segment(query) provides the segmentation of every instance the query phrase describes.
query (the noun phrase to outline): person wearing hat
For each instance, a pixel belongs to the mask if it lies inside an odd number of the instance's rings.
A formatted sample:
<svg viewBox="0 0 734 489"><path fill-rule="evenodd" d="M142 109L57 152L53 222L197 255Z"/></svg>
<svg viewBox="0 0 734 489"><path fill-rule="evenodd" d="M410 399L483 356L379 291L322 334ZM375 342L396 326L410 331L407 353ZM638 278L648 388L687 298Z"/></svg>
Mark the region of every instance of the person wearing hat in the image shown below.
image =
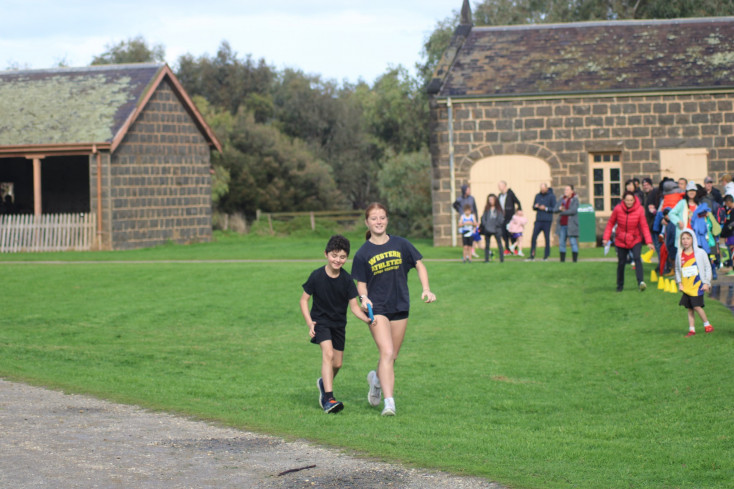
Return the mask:
<svg viewBox="0 0 734 489"><path fill-rule="evenodd" d="M723 204L723 198L720 191L713 186L714 182L711 176L707 176L704 180L704 188L707 194L703 196L703 201L707 203L710 209L714 210Z"/></svg>
<svg viewBox="0 0 734 489"><path fill-rule="evenodd" d="M685 229L690 229L690 220L706 191L701 188L693 181L688 181L684 198L678 202L672 210L668 214L667 219L676 226L675 244L680 242L680 233Z"/></svg>

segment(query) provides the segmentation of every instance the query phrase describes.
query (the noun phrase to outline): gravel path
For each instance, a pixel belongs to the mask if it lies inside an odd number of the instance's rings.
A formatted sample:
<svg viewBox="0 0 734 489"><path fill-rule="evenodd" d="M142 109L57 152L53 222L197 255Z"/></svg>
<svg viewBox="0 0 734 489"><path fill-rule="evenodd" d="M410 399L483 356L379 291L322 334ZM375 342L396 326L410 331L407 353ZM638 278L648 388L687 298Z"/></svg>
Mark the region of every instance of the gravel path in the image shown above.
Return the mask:
<svg viewBox="0 0 734 489"><path fill-rule="evenodd" d="M125 488L147 489L190 488L194 489L303 488L407 488L504 489L499 485L482 479L459 477L440 472L412 469L351 456L337 450L320 448L303 442L286 442L281 439L227 428L164 413L152 412L133 406L116 404L81 395L70 395L0 379L0 488L104 489Z"/></svg>

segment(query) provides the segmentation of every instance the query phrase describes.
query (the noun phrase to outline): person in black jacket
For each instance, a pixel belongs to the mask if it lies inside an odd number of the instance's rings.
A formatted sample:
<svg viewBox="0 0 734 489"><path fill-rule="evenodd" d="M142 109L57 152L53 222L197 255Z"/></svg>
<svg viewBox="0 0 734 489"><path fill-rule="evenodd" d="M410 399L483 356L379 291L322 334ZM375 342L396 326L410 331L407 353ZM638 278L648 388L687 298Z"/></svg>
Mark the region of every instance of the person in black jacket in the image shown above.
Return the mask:
<svg viewBox="0 0 734 489"><path fill-rule="evenodd" d="M508 255L511 254L509 247L511 237L509 232L506 227L511 220L516 210L522 209L520 201L517 198L512 190L508 186L506 181L500 181L498 184L499 194L498 198L501 206L504 211L503 239L505 244L504 250L504 254ZM513 243L516 240L512 239Z"/></svg>
<svg viewBox="0 0 734 489"><path fill-rule="evenodd" d="M552 189L545 183L540 184L540 191L534 198L533 208L536 212L536 217L531 240L531 251L528 261L533 261L535 258L535 253L537 242L537 238L541 232L544 234L545 243L544 260L547 260L550 254L550 247L551 240L550 235L550 231L553 219L553 213L556 206L556 198Z"/></svg>

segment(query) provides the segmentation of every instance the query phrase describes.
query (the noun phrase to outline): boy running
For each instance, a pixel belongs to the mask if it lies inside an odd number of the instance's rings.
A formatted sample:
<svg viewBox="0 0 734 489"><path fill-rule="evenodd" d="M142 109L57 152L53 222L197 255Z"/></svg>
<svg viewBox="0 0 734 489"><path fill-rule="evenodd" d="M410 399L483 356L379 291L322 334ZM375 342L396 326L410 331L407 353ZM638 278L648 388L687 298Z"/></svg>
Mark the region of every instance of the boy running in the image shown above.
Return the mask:
<svg viewBox="0 0 734 489"><path fill-rule="evenodd" d="M337 413L343 409L343 403L335 400L333 393L333 381L342 365L345 342L346 311L347 303L355 316L369 325L371 321L361 308L357 301L358 293L352 278L343 268L350 251L350 241L342 235L334 235L329 239L324 253L328 264L313 271L303 286L304 291L300 300L300 308L309 330L311 342L320 345L322 353L322 376L317 381L319 392L319 402L325 413ZM307 304L312 296L313 301L310 313Z"/></svg>

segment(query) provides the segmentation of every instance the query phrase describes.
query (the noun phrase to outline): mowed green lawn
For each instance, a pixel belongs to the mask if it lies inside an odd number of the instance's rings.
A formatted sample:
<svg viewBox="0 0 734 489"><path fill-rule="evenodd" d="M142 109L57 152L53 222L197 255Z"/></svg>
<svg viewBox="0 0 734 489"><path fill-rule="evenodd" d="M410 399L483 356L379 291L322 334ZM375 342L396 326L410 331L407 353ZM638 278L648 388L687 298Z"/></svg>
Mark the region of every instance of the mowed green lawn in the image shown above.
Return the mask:
<svg viewBox="0 0 734 489"><path fill-rule="evenodd" d="M418 277L411 272L412 307L408 335L397 364L396 418L383 418L366 402L366 373L375 366L378 355L366 326L350 317L344 366L335 383L335 394L347 407L338 415L323 415L317 403L316 379L320 371L320 349L310 343L298 307L302 284L319 262L191 263L158 260L297 259L320 259L325 238L272 238L219 236L216 243L125 252L16 255L0 257L2 308L0 319L0 377L193 416L238 427L347 448L383 459L484 477L515 488L729 488L734 480L734 323L730 310L707 298L706 309L715 331L687 338L686 311L677 305L678 296L651 288L642 294L633 287L634 274L628 270L628 290L615 294L615 264L595 262L572 263L507 261L504 265L434 261L430 258L460 258L461 249L435 249L420 241L438 303L421 304ZM37 264L17 260L95 261L100 263ZM600 250L582 250L582 256L601 256ZM360 233L352 233L354 252L360 243Z"/></svg>

